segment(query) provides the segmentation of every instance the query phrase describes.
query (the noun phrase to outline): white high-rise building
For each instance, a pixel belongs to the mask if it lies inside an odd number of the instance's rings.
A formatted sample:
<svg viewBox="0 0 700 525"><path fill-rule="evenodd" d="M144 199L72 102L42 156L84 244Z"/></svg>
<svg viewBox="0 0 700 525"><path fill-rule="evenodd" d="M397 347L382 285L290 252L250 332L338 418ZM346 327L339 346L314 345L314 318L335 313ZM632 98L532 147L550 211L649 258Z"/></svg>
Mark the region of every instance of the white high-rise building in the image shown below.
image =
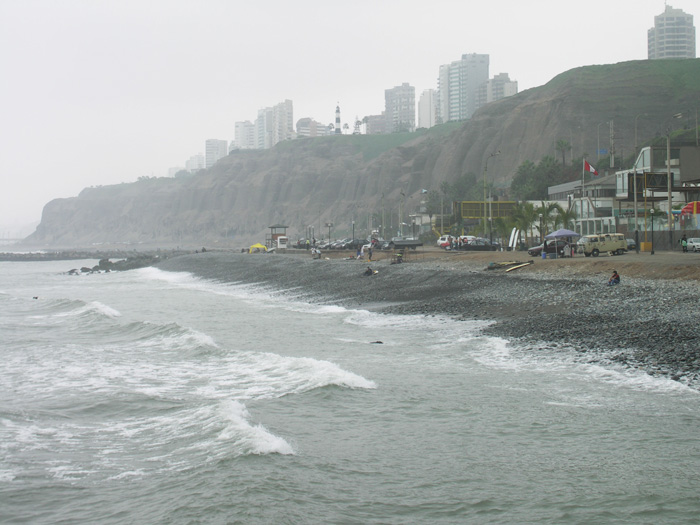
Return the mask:
<svg viewBox="0 0 700 525"><path fill-rule="evenodd" d="M418 128L430 128L436 125L437 121L437 94L435 90L431 89L425 89L421 95L418 104Z"/></svg>
<svg viewBox="0 0 700 525"><path fill-rule="evenodd" d="M679 9L675 9L667 4L664 13L654 17L655 23L654 27L648 30L648 59L685 58L696 58L696 32L693 23L693 15L687 14Z"/></svg>
<svg viewBox="0 0 700 525"><path fill-rule="evenodd" d="M205 165L205 159L203 153L198 154L191 157L186 162L185 168L192 173L195 173L200 170L204 169Z"/></svg>
<svg viewBox="0 0 700 525"><path fill-rule="evenodd" d="M239 121L235 123L234 142L233 140L232 148L243 149L253 149L256 147L255 132L255 125L249 121Z"/></svg>
<svg viewBox="0 0 700 525"><path fill-rule="evenodd" d="M385 107L386 131L390 133L397 132L411 132L415 130L415 123L416 119L415 114L415 88L407 83L403 83L403 85L385 90Z"/></svg>
<svg viewBox="0 0 700 525"><path fill-rule="evenodd" d="M205 168L209 168L215 164L220 159L224 157L228 154L227 148L228 144L226 140L211 139L207 139L205 143Z"/></svg>
<svg viewBox="0 0 700 525"><path fill-rule="evenodd" d="M472 54L464 54L461 59L450 64L440 66L438 82L438 122L469 119L477 108L477 99L479 86L489 80L489 54Z"/></svg>
<svg viewBox="0 0 700 525"><path fill-rule="evenodd" d="M282 141L294 138L293 117L293 104L291 100L287 100L270 108L259 109L255 125L255 131L256 147L259 149L267 149Z"/></svg>

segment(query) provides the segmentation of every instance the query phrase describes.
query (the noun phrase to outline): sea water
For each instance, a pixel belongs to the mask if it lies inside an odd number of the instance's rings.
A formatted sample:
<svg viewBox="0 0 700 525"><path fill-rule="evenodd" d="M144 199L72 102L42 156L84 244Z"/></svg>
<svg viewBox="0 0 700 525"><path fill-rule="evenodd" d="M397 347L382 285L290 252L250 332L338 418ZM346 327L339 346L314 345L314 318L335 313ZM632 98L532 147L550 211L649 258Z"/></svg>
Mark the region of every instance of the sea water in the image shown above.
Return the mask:
<svg viewBox="0 0 700 525"><path fill-rule="evenodd" d="M255 285L218 283L150 268L126 272L71 276L64 273L73 266L94 265L95 261L0 264L0 523L360 523L692 523L700 517L700 394L678 383L622 368L580 360L575 351L528 347L480 334L483 324L430 316L394 316L324 304L308 304L303 298Z"/></svg>

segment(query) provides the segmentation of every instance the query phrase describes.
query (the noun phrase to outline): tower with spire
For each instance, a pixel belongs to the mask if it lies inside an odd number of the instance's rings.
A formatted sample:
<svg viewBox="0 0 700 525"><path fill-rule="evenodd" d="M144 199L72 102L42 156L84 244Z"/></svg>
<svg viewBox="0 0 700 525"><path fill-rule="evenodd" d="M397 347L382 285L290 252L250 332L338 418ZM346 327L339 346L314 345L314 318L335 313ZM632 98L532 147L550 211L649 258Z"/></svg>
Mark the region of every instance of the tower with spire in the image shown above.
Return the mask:
<svg viewBox="0 0 700 525"><path fill-rule="evenodd" d="M340 111L339 102L336 107L335 118L335 134L340 134L342 133L341 126Z"/></svg>

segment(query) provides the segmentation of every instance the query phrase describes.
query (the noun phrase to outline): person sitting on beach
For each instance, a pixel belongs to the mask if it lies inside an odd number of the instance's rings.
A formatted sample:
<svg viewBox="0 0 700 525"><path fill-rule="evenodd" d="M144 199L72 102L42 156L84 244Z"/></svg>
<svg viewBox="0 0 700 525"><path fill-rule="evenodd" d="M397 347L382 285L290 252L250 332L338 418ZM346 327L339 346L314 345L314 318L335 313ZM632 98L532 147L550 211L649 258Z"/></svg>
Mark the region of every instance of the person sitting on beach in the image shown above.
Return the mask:
<svg viewBox="0 0 700 525"><path fill-rule="evenodd" d="M619 284L620 282L620 276L615 269L614 271L613 269L613 273L607 284L610 286Z"/></svg>
<svg viewBox="0 0 700 525"><path fill-rule="evenodd" d="M374 271L370 268L372 267L368 266L364 273L365 276L370 276L374 274Z"/></svg>

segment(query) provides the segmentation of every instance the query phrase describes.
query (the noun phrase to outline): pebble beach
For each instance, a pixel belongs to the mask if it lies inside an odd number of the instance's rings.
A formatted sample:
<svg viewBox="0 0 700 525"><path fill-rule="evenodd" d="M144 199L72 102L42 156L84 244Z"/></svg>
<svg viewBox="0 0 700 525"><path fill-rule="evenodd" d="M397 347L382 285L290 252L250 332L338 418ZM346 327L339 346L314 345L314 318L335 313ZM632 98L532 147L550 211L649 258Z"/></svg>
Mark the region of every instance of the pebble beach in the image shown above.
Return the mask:
<svg viewBox="0 0 700 525"><path fill-rule="evenodd" d="M535 260L522 252L452 253L427 249L408 253L404 264L391 264L390 254L378 253L372 262L355 260L343 253L324 254L320 260L313 260L309 253L261 254L210 252L172 257L156 265L165 271L188 271L197 276L224 282L257 283L308 301L395 314L441 315L459 319L475 319L491 321L484 329L486 333L523 344L535 352L539 349L574 351L583 359L632 367L657 375L667 376L695 388L700 388L700 324L697 319L700 287L700 254L660 253L656 255L628 253L622 256L557 260ZM500 262L531 262L528 266L507 273ZM615 286L605 285L613 268L622 275L622 284ZM368 265L378 272L370 278L363 275Z"/></svg>

